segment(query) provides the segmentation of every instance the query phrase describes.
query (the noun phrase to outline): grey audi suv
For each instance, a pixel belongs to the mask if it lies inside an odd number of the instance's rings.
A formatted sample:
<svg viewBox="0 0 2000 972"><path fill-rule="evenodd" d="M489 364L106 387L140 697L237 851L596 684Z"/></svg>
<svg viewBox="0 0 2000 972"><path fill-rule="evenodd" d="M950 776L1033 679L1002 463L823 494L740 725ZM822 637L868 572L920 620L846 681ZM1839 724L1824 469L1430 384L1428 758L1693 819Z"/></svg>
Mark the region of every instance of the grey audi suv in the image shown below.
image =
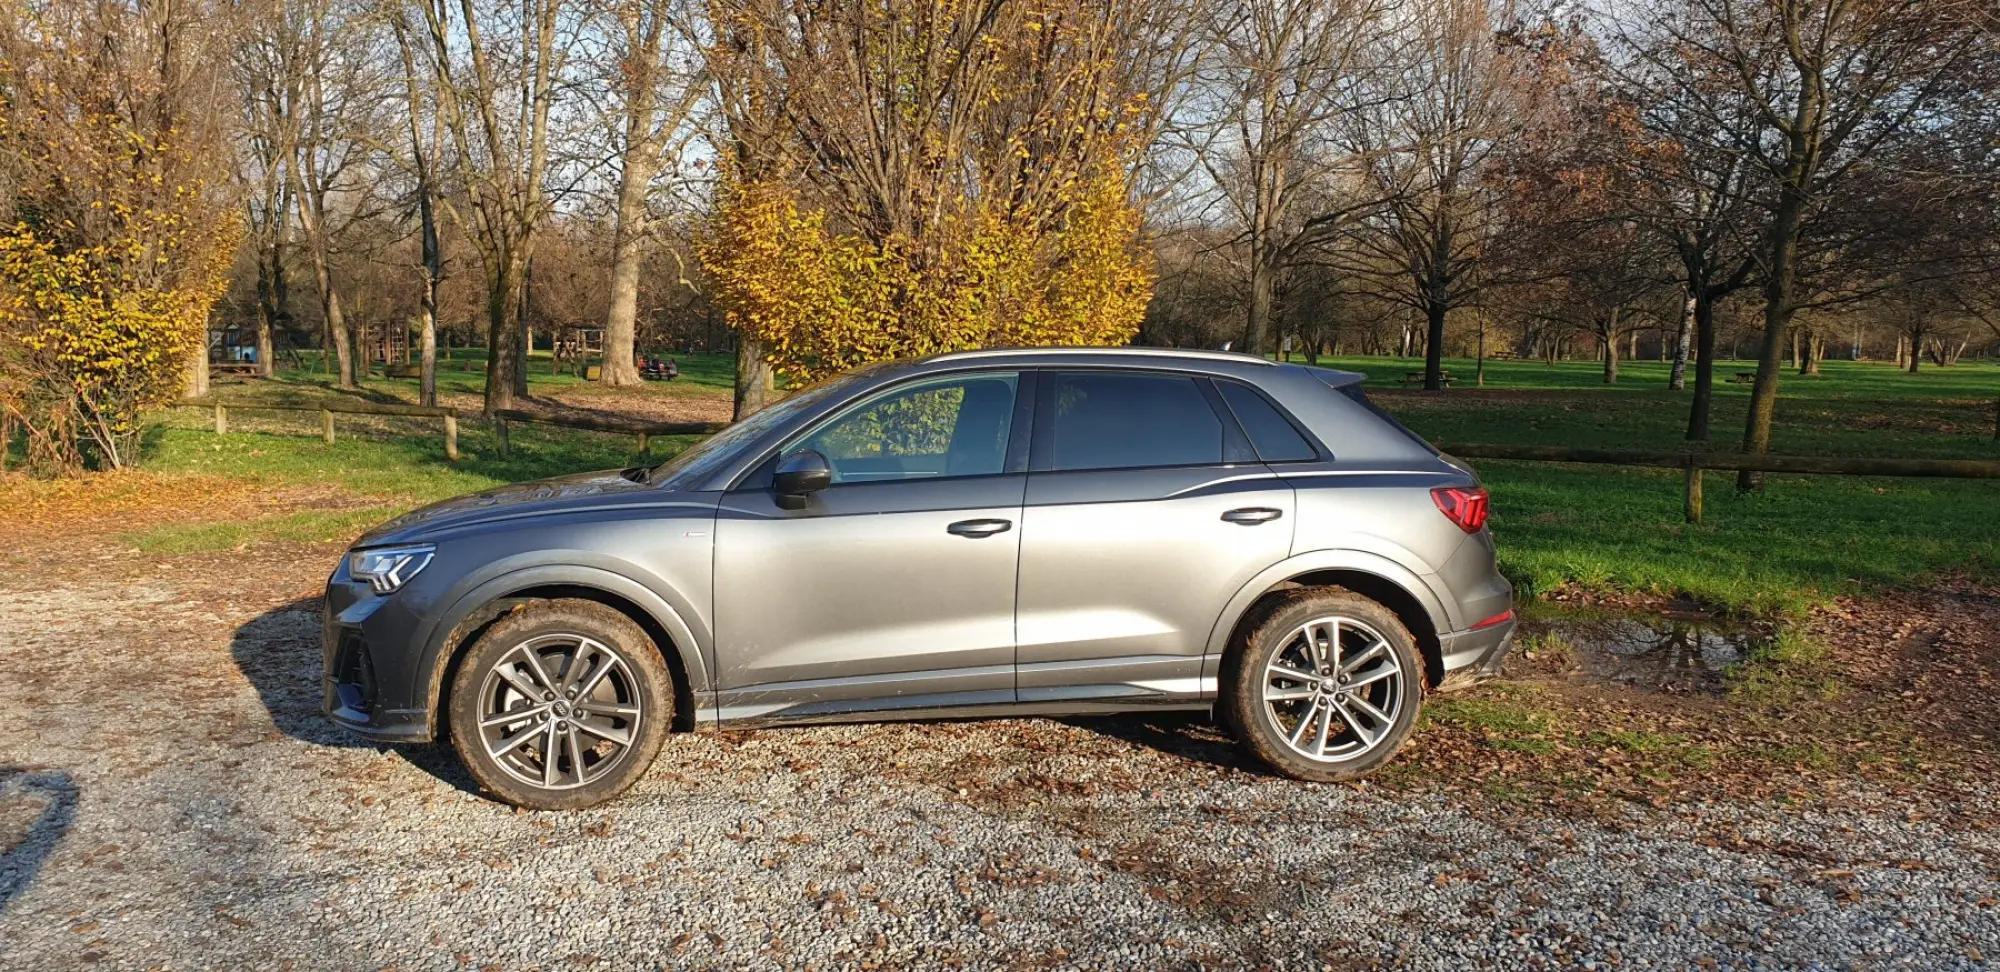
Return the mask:
<svg viewBox="0 0 2000 972"><path fill-rule="evenodd" d="M449 740L473 776L500 800L535 809L578 808L616 797L645 772L669 732L867 720L1037 716L1163 710L1211 711L1259 761L1290 777L1324 782L1355 778L1386 762L1410 734L1427 692L1493 672L1513 635L1512 589L1496 569L1485 493L1468 467L1434 449L1367 402L1357 375L1226 353L1140 349L970 351L867 367L794 394L659 465L525 483L440 503L388 521L359 540L331 574L324 605L325 707L334 721L378 742Z"/></svg>

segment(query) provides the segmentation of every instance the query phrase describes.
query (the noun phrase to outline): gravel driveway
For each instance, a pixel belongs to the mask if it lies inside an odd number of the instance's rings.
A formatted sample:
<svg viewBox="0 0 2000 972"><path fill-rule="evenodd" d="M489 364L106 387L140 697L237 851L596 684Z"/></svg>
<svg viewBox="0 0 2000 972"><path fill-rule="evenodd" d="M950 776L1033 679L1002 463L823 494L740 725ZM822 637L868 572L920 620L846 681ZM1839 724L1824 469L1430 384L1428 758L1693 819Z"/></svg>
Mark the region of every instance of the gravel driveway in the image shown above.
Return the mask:
<svg viewBox="0 0 2000 972"><path fill-rule="evenodd" d="M1893 815L1725 804L1590 823L1544 815L1531 805L1475 813L1447 796L1393 799L1367 789L1302 785L1253 773L1200 722L1135 719L870 726L675 737L648 778L619 804L575 814L517 813L476 796L445 750L378 750L337 733L318 717L314 588L332 554L223 560L198 570L0 582L0 969L323 969L814 968L1693 968L1977 968L2000 951L2000 838L1993 827L1945 829L1913 806ZM1996 819L1992 783L1972 792L1973 818Z"/></svg>

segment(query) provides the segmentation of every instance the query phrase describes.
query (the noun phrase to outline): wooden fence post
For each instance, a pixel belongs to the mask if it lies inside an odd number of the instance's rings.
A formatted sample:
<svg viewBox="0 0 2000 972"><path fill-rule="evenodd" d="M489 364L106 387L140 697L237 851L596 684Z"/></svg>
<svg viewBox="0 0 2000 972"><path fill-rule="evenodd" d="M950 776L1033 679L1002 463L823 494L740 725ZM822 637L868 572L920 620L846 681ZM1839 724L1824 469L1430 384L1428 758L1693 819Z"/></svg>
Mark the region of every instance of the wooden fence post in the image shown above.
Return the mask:
<svg viewBox="0 0 2000 972"><path fill-rule="evenodd" d="M214 404L214 428L217 435L227 434L227 424L226 409L223 403L219 401Z"/></svg>
<svg viewBox="0 0 2000 972"><path fill-rule="evenodd" d="M332 411L328 409L321 409L323 424L323 441L328 444L333 444L335 440L334 415Z"/></svg>
<svg viewBox="0 0 2000 972"><path fill-rule="evenodd" d="M1687 523L1701 524L1703 513L1703 492L1702 469L1694 458L1690 455L1686 468L1684 515Z"/></svg>
<svg viewBox="0 0 2000 972"><path fill-rule="evenodd" d="M457 418L455 412L448 412L443 416L445 439L445 451L448 460L455 462L459 459Z"/></svg>
<svg viewBox="0 0 2000 972"><path fill-rule="evenodd" d="M501 456L506 456L510 455L509 424L506 419L497 417L493 420L498 443L498 451Z"/></svg>

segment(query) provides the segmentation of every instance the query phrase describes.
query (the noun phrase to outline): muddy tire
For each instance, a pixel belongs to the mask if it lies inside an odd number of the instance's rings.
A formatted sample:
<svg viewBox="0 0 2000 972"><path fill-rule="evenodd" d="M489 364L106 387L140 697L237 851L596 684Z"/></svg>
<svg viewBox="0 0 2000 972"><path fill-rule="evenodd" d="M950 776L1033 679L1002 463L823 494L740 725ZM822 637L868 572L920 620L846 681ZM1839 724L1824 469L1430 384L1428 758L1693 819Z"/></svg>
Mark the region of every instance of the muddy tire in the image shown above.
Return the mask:
<svg viewBox="0 0 2000 972"><path fill-rule="evenodd" d="M634 621L610 607L585 599L528 602L491 625L461 660L451 685L449 712L451 742L464 765L483 788L508 804L536 810L578 809L611 800L632 786L651 765L674 721L675 687L657 646Z"/></svg>
<svg viewBox="0 0 2000 972"><path fill-rule="evenodd" d="M1338 587L1310 587L1292 591L1260 613L1235 644L1222 715L1249 754L1284 775L1315 782L1340 782L1362 777L1392 759L1413 730L1420 712L1425 685L1423 662L1414 638L1392 611L1375 601Z"/></svg>

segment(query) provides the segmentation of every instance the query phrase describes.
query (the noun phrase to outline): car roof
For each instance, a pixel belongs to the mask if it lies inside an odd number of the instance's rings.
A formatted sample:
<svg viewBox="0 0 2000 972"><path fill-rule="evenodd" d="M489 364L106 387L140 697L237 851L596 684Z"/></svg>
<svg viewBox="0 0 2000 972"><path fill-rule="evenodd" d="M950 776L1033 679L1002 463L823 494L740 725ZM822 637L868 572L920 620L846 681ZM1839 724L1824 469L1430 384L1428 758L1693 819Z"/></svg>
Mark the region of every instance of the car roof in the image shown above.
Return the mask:
<svg viewBox="0 0 2000 972"><path fill-rule="evenodd" d="M1234 375L1254 381L1276 369L1312 373L1328 386L1337 388L1364 381L1363 374L1281 363L1240 352L1196 349L1143 347L1040 347L1032 348L1005 348L950 352L905 362L910 368L922 369L968 364L1032 366L1100 366L1110 364L1130 366L1156 366Z"/></svg>

